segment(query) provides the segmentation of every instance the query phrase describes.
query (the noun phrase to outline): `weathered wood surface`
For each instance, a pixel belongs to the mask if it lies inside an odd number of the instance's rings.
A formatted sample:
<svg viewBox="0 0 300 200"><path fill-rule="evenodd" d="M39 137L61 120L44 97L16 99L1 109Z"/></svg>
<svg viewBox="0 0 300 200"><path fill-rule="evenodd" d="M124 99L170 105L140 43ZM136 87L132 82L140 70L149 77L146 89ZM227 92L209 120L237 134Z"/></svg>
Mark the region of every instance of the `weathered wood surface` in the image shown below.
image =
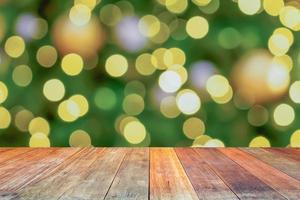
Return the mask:
<svg viewBox="0 0 300 200"><path fill-rule="evenodd" d="M126 199L130 200L163 199L246 199L300 199L300 149L269 148L265 149L257 148L253 149L247 148L35 148L0 148L0 199L7 200L16 199L33 200L38 199L57 200L55 199L67 200Z"/></svg>

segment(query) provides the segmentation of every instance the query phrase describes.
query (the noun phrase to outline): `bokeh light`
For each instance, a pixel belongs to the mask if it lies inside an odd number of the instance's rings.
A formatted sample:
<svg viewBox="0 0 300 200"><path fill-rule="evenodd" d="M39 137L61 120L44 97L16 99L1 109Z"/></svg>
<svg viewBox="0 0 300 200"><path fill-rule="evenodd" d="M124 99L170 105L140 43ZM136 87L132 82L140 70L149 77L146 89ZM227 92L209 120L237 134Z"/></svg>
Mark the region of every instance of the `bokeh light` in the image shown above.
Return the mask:
<svg viewBox="0 0 300 200"><path fill-rule="evenodd" d="M289 105L287 104L279 104L275 109L273 115L275 123L280 126L287 126L291 124L294 121L295 115L294 109Z"/></svg>
<svg viewBox="0 0 300 200"><path fill-rule="evenodd" d="M126 58L123 56L118 54L114 54L116 55L113 55L108 58L107 59L105 65L106 72L111 76L114 77L119 77L123 75L127 72L128 67L128 63Z"/></svg>
<svg viewBox="0 0 300 200"><path fill-rule="evenodd" d="M72 53L73 54L69 54L63 57L61 64L62 69L67 75L72 76L78 75L81 72L83 68L83 64L84 64L82 59L80 55Z"/></svg>
<svg viewBox="0 0 300 200"><path fill-rule="evenodd" d="M25 49L25 44L24 39L18 36L12 36L8 38L5 43L5 51L10 57L15 58L19 57L24 53Z"/></svg>
<svg viewBox="0 0 300 200"><path fill-rule="evenodd" d="M127 141L132 144L137 144L142 142L145 138L147 133L146 134L146 130L144 126L141 122L137 121L132 121L128 123L127 123L124 128L124 136Z"/></svg>
<svg viewBox="0 0 300 200"><path fill-rule="evenodd" d="M249 144L249 147L270 147L271 145L268 139L262 136L258 136L254 138L253 138Z"/></svg>
<svg viewBox="0 0 300 200"><path fill-rule="evenodd" d="M8 128L11 122L11 116L8 110L5 108L1 106L0 107L0 129L4 129Z"/></svg>
<svg viewBox="0 0 300 200"><path fill-rule="evenodd" d="M55 101L59 101L64 97L65 93L65 87L63 83L60 80L56 79L52 79L45 82L45 83L43 87L43 93L46 98L50 101L57 102Z"/></svg>
<svg viewBox="0 0 300 200"><path fill-rule="evenodd" d="M199 110L201 106L201 102L199 96L193 91L189 89L184 89L179 92L176 97L176 102L178 107L181 112L187 115L191 115L195 113Z"/></svg>
<svg viewBox="0 0 300 200"><path fill-rule="evenodd" d="M170 0L138 1L131 0L113 1L89 0L75 0L70 2L43 2L25 1L20 4L13 1L2 1L0 19L0 140L1 146L25 146L38 147L61 146L86 147L97 146L184 146L207 147L242 146L259 147L278 146L287 147L299 147L299 135L298 131L300 94L299 72L300 64L299 32L300 28L300 4L295 1L273 0L236 0L225 2L218 0Z"/></svg>
<svg viewBox="0 0 300 200"><path fill-rule="evenodd" d="M4 85L6 84L0 81L0 105L2 103L7 99L8 95L8 90L6 85Z"/></svg>
<svg viewBox="0 0 300 200"><path fill-rule="evenodd" d="M186 30L190 37L197 39L200 39L206 36L209 30L209 25L206 19L202 17L198 16L197 16L189 19L186 26Z"/></svg>
<svg viewBox="0 0 300 200"><path fill-rule="evenodd" d="M77 130L73 132L72 132L69 139L69 143L71 147L90 147L91 145L91 139L89 135L86 131L81 130Z"/></svg>

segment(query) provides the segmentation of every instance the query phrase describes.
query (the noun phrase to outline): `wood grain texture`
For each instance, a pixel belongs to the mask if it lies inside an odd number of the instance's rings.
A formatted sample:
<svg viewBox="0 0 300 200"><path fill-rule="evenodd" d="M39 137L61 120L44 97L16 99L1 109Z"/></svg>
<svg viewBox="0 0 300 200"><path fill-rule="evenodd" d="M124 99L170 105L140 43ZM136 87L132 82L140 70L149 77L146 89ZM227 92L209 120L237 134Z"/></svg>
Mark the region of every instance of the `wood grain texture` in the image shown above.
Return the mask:
<svg viewBox="0 0 300 200"><path fill-rule="evenodd" d="M221 152L237 163L245 169L277 191L284 196L289 199L300 199L300 182L284 173L269 165L257 159L251 155L238 149L234 148L227 148L225 149L219 149L220 153Z"/></svg>
<svg viewBox="0 0 300 200"><path fill-rule="evenodd" d="M54 148L49 148L47 149L41 149L34 151L25 151L25 153L16 155L12 158L0 166L0 198L2 194L3 195L14 192L32 182L36 181L46 175L50 174L54 168L60 164L65 158L75 153L79 149L75 149L69 148L70 149Z"/></svg>
<svg viewBox="0 0 300 200"><path fill-rule="evenodd" d="M187 148L177 148L176 151L177 155L183 166L194 188L198 195L199 199L238 199L234 193L230 189L222 180L211 168L205 161L203 158L199 157L197 153L193 149Z"/></svg>
<svg viewBox="0 0 300 200"><path fill-rule="evenodd" d="M148 200L149 174L149 149L142 148L140 149L133 149L129 152L127 154L124 160L121 165L119 170L107 195L105 199L108 200L118 199L127 200Z"/></svg>
<svg viewBox="0 0 300 200"><path fill-rule="evenodd" d="M195 200L198 199L197 195L194 190L179 161L173 149L171 148L154 148L150 150L150 199L156 200L157 199L162 199L166 200L173 199L184 199L188 200L191 199Z"/></svg>
<svg viewBox="0 0 300 200"><path fill-rule="evenodd" d="M126 149L111 149L106 152L102 149L91 148L89 149L85 149L77 156L60 166L53 175L46 178L35 184L30 186L19 193L16 199L27 199L31 198L36 199L87 199L97 199L101 196L104 196L108 189L119 166L126 153ZM106 160L109 163L105 163Z"/></svg>
<svg viewBox="0 0 300 200"><path fill-rule="evenodd" d="M300 149L292 148L268 148L264 150L270 151L274 153L280 154L281 155L289 159L291 159L295 161L300 162L300 158L299 153L300 155Z"/></svg>
<svg viewBox="0 0 300 200"><path fill-rule="evenodd" d="M38 199L47 200L110 200L115 199L119 200L174 199L194 199L290 199L295 200L300 198L300 182L297 178L300 171L299 163L300 149L289 149L270 148L266 149L230 148L0 148L0 200L34 200Z"/></svg>
<svg viewBox="0 0 300 200"><path fill-rule="evenodd" d="M278 169L283 172L284 172L292 177L297 178L295 179L300 180L300 169L299 171L300 166L300 162L289 160L291 159L286 158L286 157L273 152L271 152L261 148L244 148L246 149L242 149L259 159Z"/></svg>
<svg viewBox="0 0 300 200"><path fill-rule="evenodd" d="M244 199L286 199L277 192L272 188L251 174L246 170L224 155L219 153L217 149L203 149L197 148L196 150L199 156L203 158L231 189L239 198Z"/></svg>

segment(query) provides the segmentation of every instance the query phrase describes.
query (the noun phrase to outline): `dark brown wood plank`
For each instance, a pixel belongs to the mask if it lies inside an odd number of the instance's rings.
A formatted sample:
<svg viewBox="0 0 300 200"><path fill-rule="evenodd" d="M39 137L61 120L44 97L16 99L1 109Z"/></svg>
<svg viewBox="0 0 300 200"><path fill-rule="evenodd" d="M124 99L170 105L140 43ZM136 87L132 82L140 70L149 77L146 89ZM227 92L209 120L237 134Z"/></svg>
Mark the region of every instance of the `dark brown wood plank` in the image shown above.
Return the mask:
<svg viewBox="0 0 300 200"><path fill-rule="evenodd" d="M176 155L176 154L172 148L151 148L150 151L150 200L162 199L166 200L173 199L171 200L181 199L179 200L186 199L184 200L194 199L194 200L198 199L197 195L193 187L185 173L183 168L180 163Z"/></svg>
<svg viewBox="0 0 300 200"><path fill-rule="evenodd" d="M149 148L134 148L128 153L123 161L117 174L107 195L105 199L108 200L120 199L125 200L148 200L149 174Z"/></svg>
<svg viewBox="0 0 300 200"><path fill-rule="evenodd" d="M239 198L244 199L285 199L285 198L269 186L237 164L229 158L223 154L215 148L196 148L195 150L199 155L203 159L208 163L213 170L214 170Z"/></svg>
<svg viewBox="0 0 300 200"><path fill-rule="evenodd" d="M257 177L264 182L284 196L289 199L296 199L294 200L300 199L300 182L284 173L258 159L247 153L236 148L224 148L218 150L233 160L252 174Z"/></svg>
<svg viewBox="0 0 300 200"><path fill-rule="evenodd" d="M300 149L292 148L268 148L265 150L270 151L274 153L280 154L286 157L287 158L292 159L292 160L300 162Z"/></svg>
<svg viewBox="0 0 300 200"><path fill-rule="evenodd" d="M52 170L62 162L68 157L78 151L78 149L72 148L68 149L58 148L44 148L40 149L36 149L32 151L29 151L14 158L5 162L5 165L0 165L0 197L9 193L13 193L19 189L47 175L52 172Z"/></svg>
<svg viewBox="0 0 300 200"><path fill-rule="evenodd" d="M45 178L34 184L27 187L16 196L16 199L45 199L49 200L60 199L69 200L78 199L82 200L95 199L103 199L108 190L117 171L127 151L126 149L116 148L105 149L101 148L87 148L79 154L71 161L60 165L52 175Z"/></svg>
<svg viewBox="0 0 300 200"><path fill-rule="evenodd" d="M297 178L295 179L300 180L300 162L294 161L285 157L286 156L280 156L279 154L273 153L264 149L260 148L243 148L242 150L247 152L259 159L276 168L292 177Z"/></svg>
<svg viewBox="0 0 300 200"><path fill-rule="evenodd" d="M199 199L238 199L234 193L230 189L222 180L221 178L216 175L216 174L204 160L204 159L197 154L193 149L189 148L176 148L175 150L194 188L198 195Z"/></svg>

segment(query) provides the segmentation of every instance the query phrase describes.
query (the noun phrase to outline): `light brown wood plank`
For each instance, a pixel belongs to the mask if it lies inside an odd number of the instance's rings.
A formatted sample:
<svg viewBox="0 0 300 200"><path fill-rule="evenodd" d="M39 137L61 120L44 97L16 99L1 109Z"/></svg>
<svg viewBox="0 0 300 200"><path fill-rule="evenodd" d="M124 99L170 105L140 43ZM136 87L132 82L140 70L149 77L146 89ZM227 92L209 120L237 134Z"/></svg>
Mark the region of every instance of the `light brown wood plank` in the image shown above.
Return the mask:
<svg viewBox="0 0 300 200"><path fill-rule="evenodd" d="M105 195L106 195L121 164L124 158L129 150L121 148L110 148L104 150L101 154L99 158L88 168L87 173L83 180L79 180L74 186L65 192L60 197L60 199L65 200L74 200L72 199L89 200L104 199Z"/></svg>
<svg viewBox="0 0 300 200"><path fill-rule="evenodd" d="M268 148L265 150L282 155L287 158L291 159L295 161L300 162L300 149L292 148Z"/></svg>
<svg viewBox="0 0 300 200"><path fill-rule="evenodd" d="M89 148L84 150L71 161L61 165L56 169L55 173L48 177L39 181L39 182L26 188L17 195L16 199L45 199L49 200L64 199L78 199L82 200L95 199L103 199L127 151L128 150L117 148L106 149L100 148Z"/></svg>
<svg viewBox="0 0 300 200"><path fill-rule="evenodd" d="M19 158L21 154L24 154L34 149L26 148L6 148L4 149L0 149L2 150L0 154L0 163L1 165L5 165L5 162L10 160L14 158L14 160L16 160L15 158L16 156L18 160L18 156ZM1 174L1 170L0 172Z"/></svg>
<svg viewBox="0 0 300 200"><path fill-rule="evenodd" d="M297 178L295 179L300 180L300 162L294 161L294 162L284 156L281 156L277 154L271 152L261 148L243 148L242 150L247 152L259 159L272 166L287 174L292 177Z"/></svg>
<svg viewBox="0 0 300 200"><path fill-rule="evenodd" d="M195 150L211 167L222 179L240 199L286 199L272 188L250 173L223 154L222 154L215 148L196 148Z"/></svg>
<svg viewBox="0 0 300 200"><path fill-rule="evenodd" d="M148 200L149 174L149 148L134 148L127 154L124 160L121 165L119 170L107 195L105 199L108 200L120 199L125 200Z"/></svg>
<svg viewBox="0 0 300 200"><path fill-rule="evenodd" d="M264 182L284 196L289 199L296 199L294 200L300 199L300 182L284 173L258 159L247 153L238 149L234 148L219 149L218 150L233 160L252 174L257 177Z"/></svg>
<svg viewBox="0 0 300 200"><path fill-rule="evenodd" d="M181 199L179 200L186 199L184 200L194 199L194 200L198 199L197 195L193 187L185 173L183 168L180 163L176 155L176 154L172 148L151 148L150 151L150 200L162 199L166 200L173 199L171 200Z"/></svg>
<svg viewBox="0 0 300 200"><path fill-rule="evenodd" d="M230 189L217 175L204 160L204 159L197 154L193 149L189 148L176 148L176 152L194 188L198 195L199 199L208 199L206 200L213 199L238 199L234 193Z"/></svg>
<svg viewBox="0 0 300 200"><path fill-rule="evenodd" d="M78 151L78 149L48 148L43 149L37 149L23 154L6 162L6 164L0 166L0 196L5 195L9 193L13 193L19 189L47 175L52 172L52 170L68 157Z"/></svg>

